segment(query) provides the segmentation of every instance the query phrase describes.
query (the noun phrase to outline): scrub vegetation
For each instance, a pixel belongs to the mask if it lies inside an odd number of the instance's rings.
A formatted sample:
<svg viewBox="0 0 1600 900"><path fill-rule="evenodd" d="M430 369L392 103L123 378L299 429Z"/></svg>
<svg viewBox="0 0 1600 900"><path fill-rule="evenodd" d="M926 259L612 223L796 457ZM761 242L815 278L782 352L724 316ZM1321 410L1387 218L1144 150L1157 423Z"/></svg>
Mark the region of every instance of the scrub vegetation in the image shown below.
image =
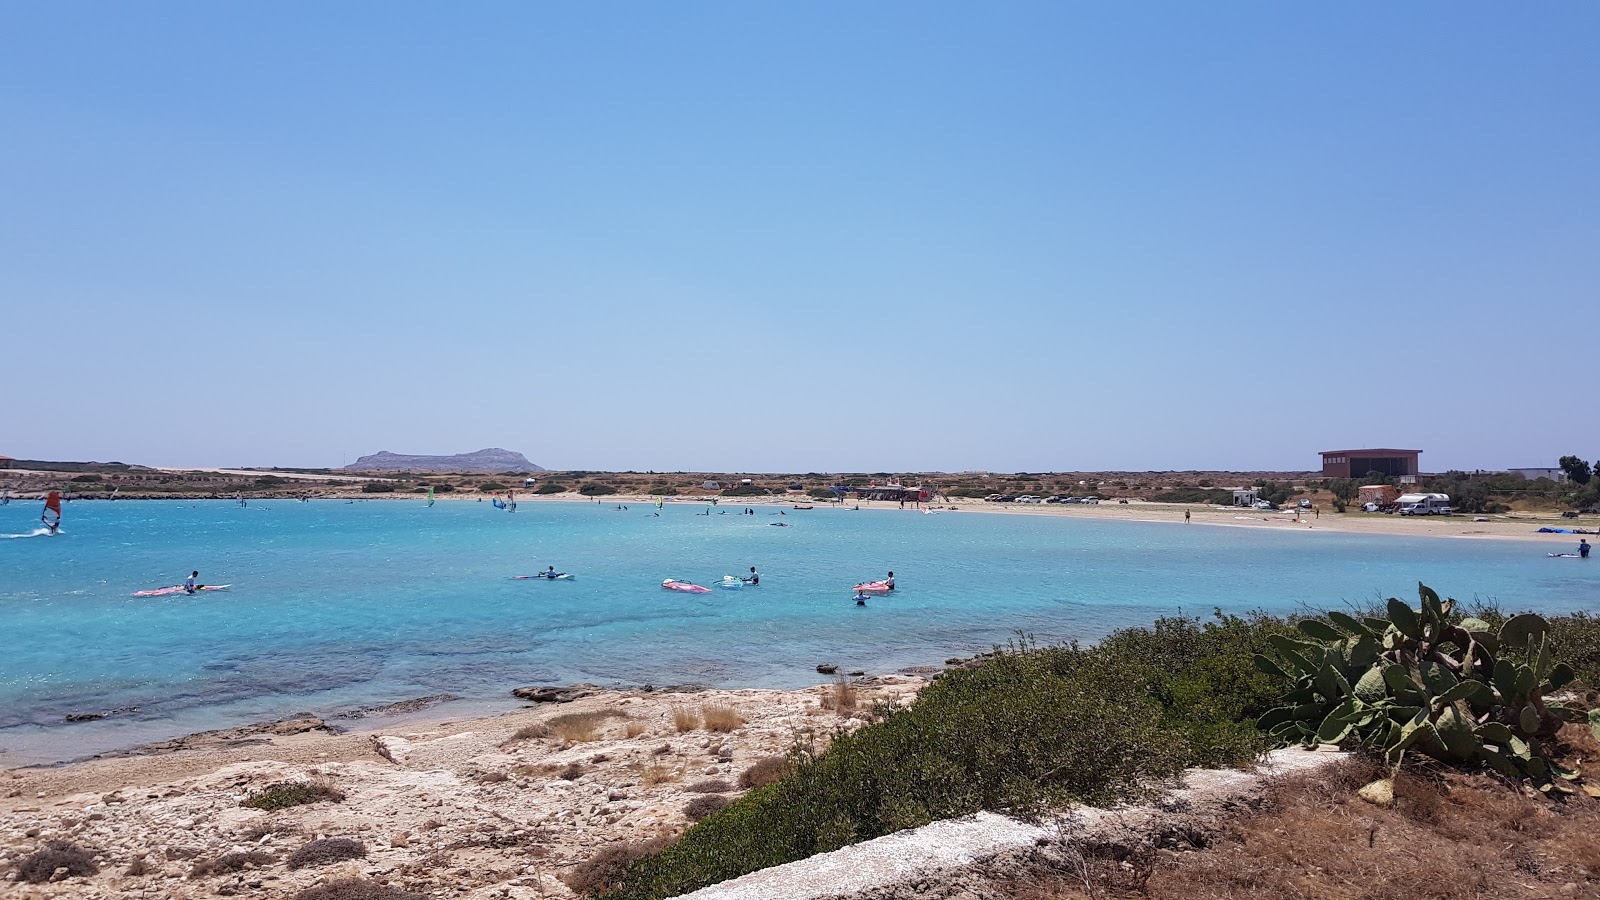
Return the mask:
<svg viewBox="0 0 1600 900"><path fill-rule="evenodd" d="M270 811L284 809L317 802L342 802L345 798L344 793L331 785L320 781L304 782L283 782L275 783L247 797L241 804L246 807Z"/></svg>
<svg viewBox="0 0 1600 900"><path fill-rule="evenodd" d="M1322 729L1350 749L1368 748L1361 779L1348 778L1340 804L1348 804L1362 780L1384 779L1397 799L1384 808L1398 836L1408 809L1454 807L1458 801L1415 799L1450 794L1437 780L1423 785L1402 772L1460 772L1481 790L1495 790L1487 772L1535 790L1569 790L1574 803L1590 803L1600 789L1569 777L1584 756L1573 740L1600 751L1587 725L1572 724L1600 673L1600 621L1581 615L1545 619L1503 615L1493 608L1460 609L1423 590L1421 609L1391 600L1387 619L1340 614L1286 619L1262 615L1159 619L1152 627L1119 630L1093 646L1038 647L1023 638L961 669L949 670L906 707L880 706L863 728L837 731L826 750L799 745L785 758L765 759L739 777L748 793L719 811L698 803L693 826L676 841L644 854L640 845L607 849L607 858L574 873L573 888L605 897L654 900L911 827L987 809L1029 817L1070 801L1099 804L1150 797L1162 781L1188 767L1240 765ZM1462 657L1445 638L1493 633L1505 646L1496 702L1526 704L1541 685L1526 690L1524 670L1557 680L1570 698L1554 720L1531 722L1542 741L1504 744L1517 761L1508 768L1461 742L1453 718L1475 714L1480 691L1444 685L1427 665L1449 668L1426 654ZM1124 854L1111 861L1082 858L1068 881L1043 879L1014 897L1137 896L1157 869L1155 857L1131 860ZM1285 839L1279 827L1273 852L1297 854L1283 874L1267 862L1246 867L1218 865L1195 886L1196 896L1228 896L1228 891L1285 889L1321 858L1318 840ZM1365 673L1362 663L1383 674L1386 666L1412 667L1413 682L1392 671L1387 695L1379 697L1369 677L1360 702L1350 696ZM1354 841L1360 812L1353 807L1333 830ZM1280 795L1281 816L1302 815L1310 801ZM1226 836L1239 845L1274 832L1268 824ZM1476 723L1483 747L1502 735ZM1096 865L1117 877L1094 887ZM1420 885L1448 860L1416 873ZM1329 668L1338 668L1349 690L1342 693ZM1451 746L1455 753L1404 753ZM1484 716L1522 716L1484 708ZM1311 644L1323 654L1313 666ZM1289 652L1307 664L1292 666Z"/></svg>

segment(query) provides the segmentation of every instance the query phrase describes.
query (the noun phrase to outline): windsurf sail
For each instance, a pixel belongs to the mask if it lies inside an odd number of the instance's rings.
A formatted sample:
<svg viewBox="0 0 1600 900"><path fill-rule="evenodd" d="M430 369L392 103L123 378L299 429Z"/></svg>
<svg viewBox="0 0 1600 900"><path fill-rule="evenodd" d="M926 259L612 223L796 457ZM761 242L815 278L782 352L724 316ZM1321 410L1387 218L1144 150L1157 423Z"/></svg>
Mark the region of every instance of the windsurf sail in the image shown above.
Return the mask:
<svg viewBox="0 0 1600 900"><path fill-rule="evenodd" d="M664 499L664 495L657 498L656 504L656 508L659 510L663 508Z"/></svg>
<svg viewBox="0 0 1600 900"><path fill-rule="evenodd" d="M50 491L45 502L44 511L41 516L41 521L53 530L60 525L61 517L61 495L59 491Z"/></svg>
<svg viewBox="0 0 1600 900"><path fill-rule="evenodd" d="M493 497L492 502L493 506L498 509L506 509L506 504L501 500L497 497Z"/></svg>
<svg viewBox="0 0 1600 900"><path fill-rule="evenodd" d="M9 489L8 487L0 490L0 506L9 505L10 500Z"/></svg>
<svg viewBox="0 0 1600 900"><path fill-rule="evenodd" d="M112 494L109 498L109 500L113 501L117 499L118 494L120 490L120 487L115 487Z"/></svg>
<svg viewBox="0 0 1600 900"><path fill-rule="evenodd" d="M427 506L429 507L433 506L435 501L434 492L434 488L430 486L428 490L427 501Z"/></svg>
<svg viewBox="0 0 1600 900"><path fill-rule="evenodd" d="M242 492L236 492L236 502L238 506L242 508L246 506L246 502L242 496Z"/></svg>

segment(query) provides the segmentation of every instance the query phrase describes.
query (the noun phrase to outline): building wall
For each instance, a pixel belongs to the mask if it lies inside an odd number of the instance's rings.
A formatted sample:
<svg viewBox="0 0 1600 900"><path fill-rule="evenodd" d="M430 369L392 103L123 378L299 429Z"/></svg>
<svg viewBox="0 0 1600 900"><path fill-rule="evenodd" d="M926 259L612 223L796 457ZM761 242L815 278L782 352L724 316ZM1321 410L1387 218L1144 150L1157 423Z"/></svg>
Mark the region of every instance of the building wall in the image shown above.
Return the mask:
<svg viewBox="0 0 1600 900"><path fill-rule="evenodd" d="M1361 477L1375 472L1379 474L1397 476L1416 475L1418 471L1418 455L1370 454L1357 451L1323 455L1323 477L1342 478Z"/></svg>

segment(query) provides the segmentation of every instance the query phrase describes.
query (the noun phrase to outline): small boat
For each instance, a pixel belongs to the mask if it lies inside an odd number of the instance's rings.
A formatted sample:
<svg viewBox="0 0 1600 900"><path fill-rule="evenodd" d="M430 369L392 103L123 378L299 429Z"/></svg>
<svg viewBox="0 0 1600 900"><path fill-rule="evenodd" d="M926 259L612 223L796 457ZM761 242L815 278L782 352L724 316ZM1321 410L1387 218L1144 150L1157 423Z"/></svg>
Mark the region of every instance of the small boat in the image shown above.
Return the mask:
<svg viewBox="0 0 1600 900"><path fill-rule="evenodd" d="M662 581L662 587L665 589L694 594L700 594L709 593L710 589L702 586L669 578Z"/></svg>
<svg viewBox="0 0 1600 900"><path fill-rule="evenodd" d="M864 593L871 593L886 594L891 590L890 586L884 581L875 581L855 585L853 590Z"/></svg>

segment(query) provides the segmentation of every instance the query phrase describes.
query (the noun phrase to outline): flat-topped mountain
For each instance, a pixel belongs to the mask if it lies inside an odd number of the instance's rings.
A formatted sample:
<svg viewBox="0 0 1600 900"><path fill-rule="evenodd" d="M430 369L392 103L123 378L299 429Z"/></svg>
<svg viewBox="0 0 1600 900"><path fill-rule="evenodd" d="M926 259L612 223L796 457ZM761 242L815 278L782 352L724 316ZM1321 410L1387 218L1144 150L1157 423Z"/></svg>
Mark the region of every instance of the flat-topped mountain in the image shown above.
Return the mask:
<svg viewBox="0 0 1600 900"><path fill-rule="evenodd" d="M473 452L453 455L416 455L398 454L386 451L364 456L344 468L363 471L387 470L486 472L527 471L546 471L533 463L520 453L498 448L488 448Z"/></svg>

